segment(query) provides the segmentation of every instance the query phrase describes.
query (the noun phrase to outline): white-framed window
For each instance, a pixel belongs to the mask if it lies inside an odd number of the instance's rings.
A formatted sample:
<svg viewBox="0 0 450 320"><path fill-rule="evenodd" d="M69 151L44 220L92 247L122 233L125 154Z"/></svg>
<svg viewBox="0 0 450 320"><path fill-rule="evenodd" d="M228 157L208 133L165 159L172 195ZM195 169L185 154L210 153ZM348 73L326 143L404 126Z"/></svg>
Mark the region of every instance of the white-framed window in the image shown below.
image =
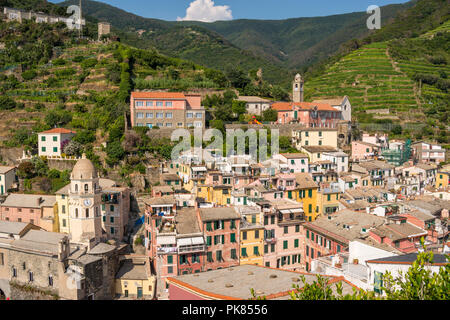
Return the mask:
<svg viewBox="0 0 450 320"><path fill-rule="evenodd" d="M137 118L139 119L143 119L144 117L144 113L140 112L137 113Z"/></svg>
<svg viewBox="0 0 450 320"><path fill-rule="evenodd" d="M146 118L148 118L152 119L153 117L153 113L146 113Z"/></svg>
<svg viewBox="0 0 450 320"><path fill-rule="evenodd" d="M201 127L202 127L202 122L195 122L195 127L198 127L196 128Z"/></svg>
<svg viewBox="0 0 450 320"><path fill-rule="evenodd" d="M186 115L186 118L193 118L193 113L192 112L188 112Z"/></svg>
<svg viewBox="0 0 450 320"><path fill-rule="evenodd" d="M144 124L142 123L138 123L137 126L140 127L144 126Z"/></svg>
<svg viewBox="0 0 450 320"><path fill-rule="evenodd" d="M158 101L157 103L156 101L156 106L158 107L162 107L163 106L163 102L162 101Z"/></svg>
<svg viewBox="0 0 450 320"><path fill-rule="evenodd" d="M183 127L183 123L177 123L177 127Z"/></svg>
<svg viewBox="0 0 450 320"><path fill-rule="evenodd" d="M136 107L140 107L144 106L144 102L142 101L136 101L135 104Z"/></svg>
<svg viewBox="0 0 450 320"><path fill-rule="evenodd" d="M165 103L165 106L168 107L172 107L172 103L173 102L169 101Z"/></svg>
<svg viewBox="0 0 450 320"><path fill-rule="evenodd" d="M162 119L164 117L164 113L163 112L160 112L156 113L156 118L158 119Z"/></svg>
<svg viewBox="0 0 450 320"><path fill-rule="evenodd" d="M196 119L202 119L202 113L196 113L195 116Z"/></svg>
<svg viewBox="0 0 450 320"><path fill-rule="evenodd" d="M156 125L159 127L163 127L165 125L162 123L157 123Z"/></svg>
<svg viewBox="0 0 450 320"><path fill-rule="evenodd" d="M172 123L166 123L166 127L172 127Z"/></svg>
<svg viewBox="0 0 450 320"><path fill-rule="evenodd" d="M173 115L172 112L167 112L165 115L166 118L168 119L172 119Z"/></svg>
<svg viewBox="0 0 450 320"><path fill-rule="evenodd" d="M153 101L147 101L146 104L147 107L152 107L153 105Z"/></svg>
<svg viewBox="0 0 450 320"><path fill-rule="evenodd" d="M187 123L187 126L188 128L193 127L193 123Z"/></svg>

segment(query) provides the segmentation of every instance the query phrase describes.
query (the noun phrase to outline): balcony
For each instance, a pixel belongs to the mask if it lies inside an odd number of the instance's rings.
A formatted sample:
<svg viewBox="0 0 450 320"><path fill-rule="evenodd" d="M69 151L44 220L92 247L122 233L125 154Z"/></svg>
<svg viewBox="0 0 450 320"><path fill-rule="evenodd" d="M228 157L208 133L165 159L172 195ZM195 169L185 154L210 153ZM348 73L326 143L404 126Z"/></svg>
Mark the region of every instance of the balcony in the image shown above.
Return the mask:
<svg viewBox="0 0 450 320"><path fill-rule="evenodd" d="M265 238L264 241L269 244L275 244L277 241L277 239L275 238Z"/></svg>
<svg viewBox="0 0 450 320"><path fill-rule="evenodd" d="M165 254L176 253L178 252L178 248L175 246L170 246L165 247L157 247L157 254Z"/></svg>
<svg viewBox="0 0 450 320"><path fill-rule="evenodd" d="M206 249L205 245L194 245L190 246L179 246L178 249L178 253L181 254L185 253L202 252L206 250Z"/></svg>

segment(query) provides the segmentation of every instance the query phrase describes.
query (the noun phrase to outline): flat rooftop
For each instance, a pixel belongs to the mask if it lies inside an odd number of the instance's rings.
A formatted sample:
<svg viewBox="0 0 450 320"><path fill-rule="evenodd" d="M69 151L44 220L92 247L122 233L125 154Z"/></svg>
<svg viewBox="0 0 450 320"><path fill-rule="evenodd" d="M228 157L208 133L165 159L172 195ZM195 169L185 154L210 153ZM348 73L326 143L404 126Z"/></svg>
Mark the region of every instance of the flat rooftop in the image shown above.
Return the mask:
<svg viewBox="0 0 450 320"><path fill-rule="evenodd" d="M290 299L289 292L293 290L292 286L294 283L302 286L303 282L297 280L303 274L307 283L313 283L317 278L315 274L304 273L270 268L253 265L241 265L234 267L192 274L182 275L168 279L171 285L186 286L191 290L198 291L217 299L248 299L252 298L251 289L254 289L257 296L264 296L268 299ZM349 282L343 281L343 294L351 293L353 287ZM339 282L343 278L328 276L331 282ZM336 286L332 285L333 289Z"/></svg>

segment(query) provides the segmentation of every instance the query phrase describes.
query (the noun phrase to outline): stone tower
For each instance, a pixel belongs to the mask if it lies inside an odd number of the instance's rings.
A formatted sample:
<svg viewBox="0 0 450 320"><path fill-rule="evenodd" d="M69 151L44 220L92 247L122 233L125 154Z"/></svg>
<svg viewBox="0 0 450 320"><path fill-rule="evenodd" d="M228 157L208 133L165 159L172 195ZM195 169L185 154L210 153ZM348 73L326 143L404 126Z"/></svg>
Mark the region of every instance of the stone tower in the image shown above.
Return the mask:
<svg viewBox="0 0 450 320"><path fill-rule="evenodd" d="M293 102L303 102L304 92L304 81L299 73L295 77L293 84Z"/></svg>
<svg viewBox="0 0 450 320"><path fill-rule="evenodd" d="M69 218L71 242L85 244L90 248L96 245L101 239L102 235L101 212L101 189L99 183L99 179L95 168L91 161L84 156L79 160L74 167L71 176L71 180L69 194Z"/></svg>

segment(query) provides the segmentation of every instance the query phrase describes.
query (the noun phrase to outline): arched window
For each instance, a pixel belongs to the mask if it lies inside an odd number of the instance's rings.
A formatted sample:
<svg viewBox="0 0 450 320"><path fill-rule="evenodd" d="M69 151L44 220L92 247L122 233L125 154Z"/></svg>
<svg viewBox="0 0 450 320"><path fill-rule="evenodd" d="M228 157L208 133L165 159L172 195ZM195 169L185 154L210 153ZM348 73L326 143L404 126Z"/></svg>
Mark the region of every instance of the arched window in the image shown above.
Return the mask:
<svg viewBox="0 0 450 320"><path fill-rule="evenodd" d="M86 218L89 218L89 209L85 209L86 214Z"/></svg>
<svg viewBox="0 0 450 320"><path fill-rule="evenodd" d="M78 211L78 208L76 208L75 211L75 217L78 218L78 213L79 215Z"/></svg>
<svg viewBox="0 0 450 320"><path fill-rule="evenodd" d="M75 192L78 192L78 186L79 185L75 184Z"/></svg>
<svg viewBox="0 0 450 320"><path fill-rule="evenodd" d="M85 184L84 187L84 191L87 192L88 192L89 189L88 184Z"/></svg>

